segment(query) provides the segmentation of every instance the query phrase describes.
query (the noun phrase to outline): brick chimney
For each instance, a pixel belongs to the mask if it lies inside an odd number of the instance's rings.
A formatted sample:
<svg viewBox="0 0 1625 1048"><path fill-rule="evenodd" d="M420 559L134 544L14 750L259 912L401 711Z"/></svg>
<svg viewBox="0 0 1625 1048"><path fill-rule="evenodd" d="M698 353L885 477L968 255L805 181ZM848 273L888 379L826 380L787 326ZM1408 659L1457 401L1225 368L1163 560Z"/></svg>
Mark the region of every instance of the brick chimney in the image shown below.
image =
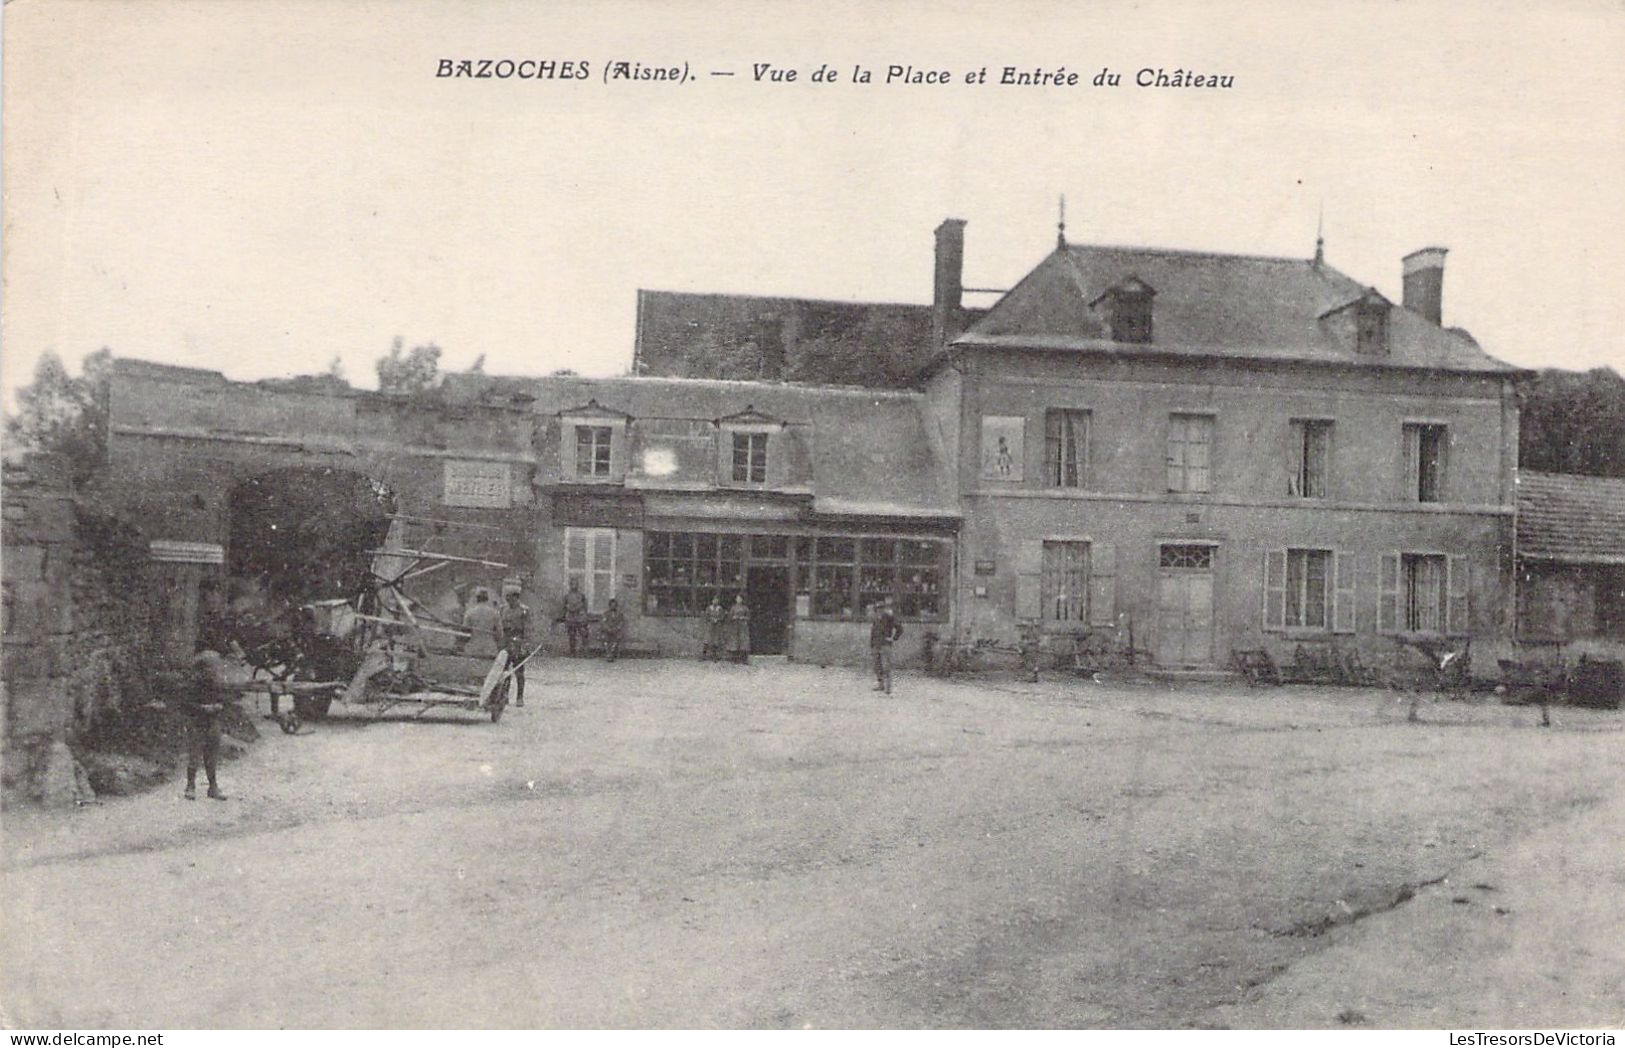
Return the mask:
<svg viewBox="0 0 1625 1048"><path fill-rule="evenodd" d="M1437 325L1442 323L1442 288L1445 258L1448 249L1441 247L1427 247L1405 256L1403 260L1403 305Z"/></svg>
<svg viewBox="0 0 1625 1048"><path fill-rule="evenodd" d="M961 333L962 317L964 235L965 220L949 218L943 221L935 230L935 270L933 308L933 344L939 348Z"/></svg>

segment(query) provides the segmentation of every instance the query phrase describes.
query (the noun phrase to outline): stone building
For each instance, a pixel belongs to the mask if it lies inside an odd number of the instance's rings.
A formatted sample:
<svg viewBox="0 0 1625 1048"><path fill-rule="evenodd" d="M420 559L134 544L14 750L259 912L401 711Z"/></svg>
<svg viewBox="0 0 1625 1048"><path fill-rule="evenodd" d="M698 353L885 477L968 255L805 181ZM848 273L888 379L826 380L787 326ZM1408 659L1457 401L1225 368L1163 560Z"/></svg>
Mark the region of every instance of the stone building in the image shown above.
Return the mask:
<svg viewBox="0 0 1625 1048"><path fill-rule="evenodd" d="M697 652L709 597L750 599L756 648L821 662L862 658L867 609L881 593L894 597L911 633L1013 641L1025 625L1053 634L1096 633L1146 650L1167 669L1223 669L1234 649L1264 647L1287 659L1300 645L1340 645L1387 658L1407 639L1504 641L1513 633L1518 370L1492 358L1465 331L1441 325L1444 249L1428 248L1403 260L1404 300L1396 304L1323 261L1059 243L1052 252L986 312L963 307L964 222L938 226L928 349L912 390L885 391L640 375L622 378L449 376L430 397L400 398L307 384L228 382L216 373L127 362L114 375L111 471L127 512L152 542L155 572L184 594L202 574L239 572L232 511L245 486L291 469L363 476L391 494L391 512L445 551L509 564L546 621L573 577L598 611L613 594L629 614L633 646ZM640 297L640 361L659 327L663 355L688 323L723 314L748 327L762 320L754 306L656 300ZM448 616L481 572L454 569L435 580Z"/></svg>
<svg viewBox="0 0 1625 1048"><path fill-rule="evenodd" d="M1625 653L1625 479L1547 473L1522 469L1518 475L1517 563L1518 567L1517 638L1536 644L1570 645L1584 651L1608 654L1616 658Z"/></svg>
<svg viewBox="0 0 1625 1048"><path fill-rule="evenodd" d="M925 390L949 451L955 498L963 513L956 627L969 635L1009 633L1018 622L1038 622L1047 631L1126 630L1166 668L1222 668L1235 648L1266 648L1285 658L1300 644L1338 643L1388 657L1397 637L1506 638L1512 629L1514 480L1518 442L1517 370L1487 355L1465 331L1441 326L1444 249L1428 248L1405 258L1401 305L1315 259L1258 257L1157 249L1069 245L1064 241L986 314L947 344L925 373Z"/></svg>

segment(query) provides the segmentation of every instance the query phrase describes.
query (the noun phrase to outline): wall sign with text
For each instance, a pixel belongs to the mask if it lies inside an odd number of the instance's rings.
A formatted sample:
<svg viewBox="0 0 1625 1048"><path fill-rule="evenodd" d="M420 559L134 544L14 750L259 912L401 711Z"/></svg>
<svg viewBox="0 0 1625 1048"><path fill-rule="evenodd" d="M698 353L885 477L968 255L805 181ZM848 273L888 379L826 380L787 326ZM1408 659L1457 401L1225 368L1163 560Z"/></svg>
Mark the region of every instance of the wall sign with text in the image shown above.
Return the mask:
<svg viewBox="0 0 1625 1048"><path fill-rule="evenodd" d="M512 505L510 464L501 462L447 461L444 465L444 482L443 503L448 506L507 509Z"/></svg>

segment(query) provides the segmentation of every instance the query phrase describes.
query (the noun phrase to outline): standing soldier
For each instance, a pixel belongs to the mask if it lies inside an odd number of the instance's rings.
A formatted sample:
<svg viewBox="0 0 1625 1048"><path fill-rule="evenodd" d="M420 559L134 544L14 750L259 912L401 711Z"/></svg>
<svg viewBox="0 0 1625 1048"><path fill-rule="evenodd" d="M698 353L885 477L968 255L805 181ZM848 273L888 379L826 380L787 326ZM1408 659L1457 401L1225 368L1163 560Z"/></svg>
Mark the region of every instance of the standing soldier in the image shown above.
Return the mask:
<svg viewBox="0 0 1625 1048"><path fill-rule="evenodd" d="M515 684L515 707L524 707L525 671L520 663L528 656L528 637L530 610L520 599L520 586L510 584L505 586L506 602L501 610L500 625L503 642Z"/></svg>
<svg viewBox="0 0 1625 1048"><path fill-rule="evenodd" d="M218 801L227 799L218 787L217 768L221 739L220 716L225 707L225 668L221 654L205 648L196 654L181 686L180 707L186 719L188 740L187 780L183 796L189 800L195 799L197 772L201 763L206 775L208 785L207 796Z"/></svg>
<svg viewBox="0 0 1625 1048"><path fill-rule="evenodd" d="M874 690L892 694L893 645L902 636L903 630L893 612L890 598L884 598L873 607L870 641L877 684Z"/></svg>
<svg viewBox="0 0 1625 1048"><path fill-rule="evenodd" d="M580 592L580 582L578 578L571 577L568 584L568 591L563 600L561 617L566 626L568 639L568 648L570 656L576 656L579 648L585 648L588 628L588 605L586 597Z"/></svg>
<svg viewBox="0 0 1625 1048"><path fill-rule="evenodd" d="M624 635L626 620L618 605L617 599L611 598L602 617L600 625L606 660L610 662L616 662Z"/></svg>
<svg viewBox="0 0 1625 1048"><path fill-rule="evenodd" d="M728 615L729 637L729 650L733 660L748 665L750 650L749 621L750 612L743 595L738 594Z"/></svg>
<svg viewBox="0 0 1625 1048"><path fill-rule="evenodd" d="M706 619L706 640L702 658L715 661L721 659L724 648L728 614L723 607L717 594L713 594L705 615Z"/></svg>

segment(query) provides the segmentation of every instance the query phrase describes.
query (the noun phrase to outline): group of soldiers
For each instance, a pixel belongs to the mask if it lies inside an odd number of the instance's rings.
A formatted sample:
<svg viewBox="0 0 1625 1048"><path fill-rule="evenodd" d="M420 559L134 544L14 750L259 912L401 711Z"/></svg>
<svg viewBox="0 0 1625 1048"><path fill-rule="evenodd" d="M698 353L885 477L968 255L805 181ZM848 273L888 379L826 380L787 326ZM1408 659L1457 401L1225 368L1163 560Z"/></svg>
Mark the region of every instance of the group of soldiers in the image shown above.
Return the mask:
<svg viewBox="0 0 1625 1048"><path fill-rule="evenodd" d="M536 652L529 646L530 610L520 599L521 591L516 583L504 585L504 603L496 605L485 588L477 589L463 617L463 624L469 635L463 650L471 655L494 655L498 649L506 653L508 665L514 667L515 705L522 708L525 682L524 663ZM566 627L569 655L575 656L586 652L590 619L587 601L576 579L571 579L556 620ZM598 632L606 660L613 662L620 656L627 622L616 598L610 598L598 622Z"/></svg>

